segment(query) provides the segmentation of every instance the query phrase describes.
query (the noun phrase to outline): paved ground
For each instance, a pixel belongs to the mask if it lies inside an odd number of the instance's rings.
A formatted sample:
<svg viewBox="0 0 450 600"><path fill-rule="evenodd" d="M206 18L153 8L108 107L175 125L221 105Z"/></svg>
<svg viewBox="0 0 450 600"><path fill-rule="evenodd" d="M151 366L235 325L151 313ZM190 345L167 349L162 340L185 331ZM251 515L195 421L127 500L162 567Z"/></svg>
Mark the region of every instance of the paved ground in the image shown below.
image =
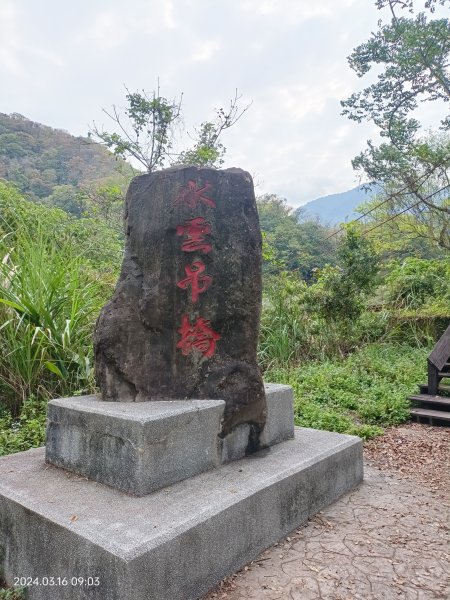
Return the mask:
<svg viewBox="0 0 450 600"><path fill-rule="evenodd" d="M405 477L403 473L367 464L364 484L318 515L311 521L265 552L255 561L211 591L203 600L221 599L234 600L412 600L450 599L450 490L440 485L433 487L419 478ZM441 435L450 440L448 430Z"/></svg>

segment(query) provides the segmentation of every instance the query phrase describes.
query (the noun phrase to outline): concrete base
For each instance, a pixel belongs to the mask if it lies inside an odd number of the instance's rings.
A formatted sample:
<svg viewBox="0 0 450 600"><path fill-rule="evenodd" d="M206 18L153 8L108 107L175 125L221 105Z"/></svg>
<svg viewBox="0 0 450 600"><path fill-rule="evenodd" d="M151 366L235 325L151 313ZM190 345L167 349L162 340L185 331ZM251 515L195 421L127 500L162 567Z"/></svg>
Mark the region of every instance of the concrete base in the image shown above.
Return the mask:
<svg viewBox="0 0 450 600"><path fill-rule="evenodd" d="M225 405L225 401L203 400L144 402L127 403L102 401L95 395L52 400L48 405L46 456L47 462L133 494L141 496L220 465L217 439Z"/></svg>
<svg viewBox="0 0 450 600"><path fill-rule="evenodd" d="M138 496L145 495L228 462L242 458L246 453L250 437L250 425L241 425L223 439L219 437L220 427L224 412L225 402L221 400L184 400L133 402L106 402L93 395L52 400L48 405L46 462ZM261 447L268 447L294 437L293 391L288 385L265 384L267 407L267 422L261 436Z"/></svg>
<svg viewBox="0 0 450 600"><path fill-rule="evenodd" d="M225 576L235 571L308 518L356 486L363 478L361 441L355 437L327 432L297 428L295 439L278 444L270 449L206 472L144 497L138 498L45 464L43 448L0 458L0 572L11 585L17 577L36 579L27 591L30 600L192 600L204 593Z"/></svg>

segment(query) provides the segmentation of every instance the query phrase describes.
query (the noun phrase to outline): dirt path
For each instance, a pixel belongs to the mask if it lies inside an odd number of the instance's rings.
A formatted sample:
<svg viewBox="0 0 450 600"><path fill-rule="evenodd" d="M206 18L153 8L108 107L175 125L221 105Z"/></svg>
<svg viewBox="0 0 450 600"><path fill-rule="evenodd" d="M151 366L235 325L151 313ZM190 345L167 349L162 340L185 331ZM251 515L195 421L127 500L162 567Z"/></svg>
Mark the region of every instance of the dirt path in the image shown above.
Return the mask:
<svg viewBox="0 0 450 600"><path fill-rule="evenodd" d="M366 444L366 466L364 483L276 545L266 551L255 561L211 591L203 600L223 599L232 600L415 600L450 599L450 428L437 428L420 425L406 425L389 431L379 438Z"/></svg>

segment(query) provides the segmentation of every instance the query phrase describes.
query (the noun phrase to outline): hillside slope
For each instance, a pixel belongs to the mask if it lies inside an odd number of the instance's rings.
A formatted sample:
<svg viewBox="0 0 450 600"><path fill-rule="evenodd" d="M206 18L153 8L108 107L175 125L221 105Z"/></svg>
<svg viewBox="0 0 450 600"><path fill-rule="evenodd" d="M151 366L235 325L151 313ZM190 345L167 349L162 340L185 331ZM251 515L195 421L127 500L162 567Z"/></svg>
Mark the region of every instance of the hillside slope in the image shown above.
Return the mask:
<svg viewBox="0 0 450 600"><path fill-rule="evenodd" d="M129 165L121 160L117 160L110 152L100 145L87 138L73 136L62 130L55 129L32 121L21 115L15 113L10 115L0 113L0 177L15 184L22 192L33 199L38 200L51 195L57 186L81 186L119 176L118 169L128 176L132 173Z"/></svg>

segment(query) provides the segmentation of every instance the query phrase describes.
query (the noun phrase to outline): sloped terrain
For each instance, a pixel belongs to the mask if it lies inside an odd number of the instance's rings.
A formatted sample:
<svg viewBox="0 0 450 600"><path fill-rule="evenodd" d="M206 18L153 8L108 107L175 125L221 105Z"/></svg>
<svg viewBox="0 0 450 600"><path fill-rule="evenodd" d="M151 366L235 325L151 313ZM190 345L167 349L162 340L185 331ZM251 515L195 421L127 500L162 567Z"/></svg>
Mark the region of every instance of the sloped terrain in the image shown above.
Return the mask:
<svg viewBox="0 0 450 600"><path fill-rule="evenodd" d="M65 131L56 129L34 122L19 114L8 115L0 113L0 177L15 184L22 192L33 199L38 200L51 195L57 186L80 186L118 176L118 170L130 174L132 169L123 160L118 160L105 148L86 137L74 137Z"/></svg>

